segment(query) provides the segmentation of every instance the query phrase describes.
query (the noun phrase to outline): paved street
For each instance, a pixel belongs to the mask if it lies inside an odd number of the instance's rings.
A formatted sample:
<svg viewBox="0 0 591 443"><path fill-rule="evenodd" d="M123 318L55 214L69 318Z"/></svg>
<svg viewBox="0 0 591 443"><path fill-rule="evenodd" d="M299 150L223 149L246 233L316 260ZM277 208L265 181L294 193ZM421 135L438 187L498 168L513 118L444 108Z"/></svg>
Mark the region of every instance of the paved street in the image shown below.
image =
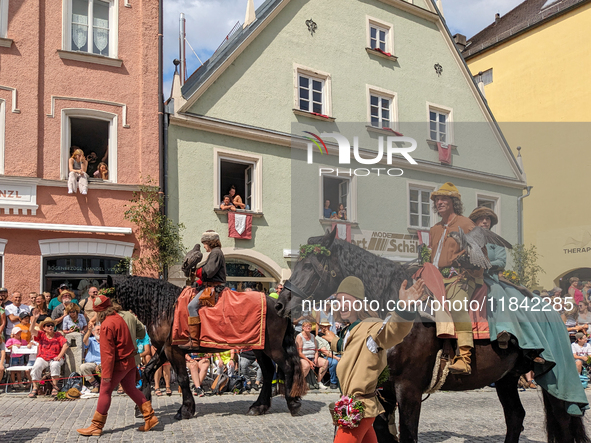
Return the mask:
<svg viewBox="0 0 591 443"><path fill-rule="evenodd" d="M133 404L126 396L114 395L105 431L100 441L126 442L130 441L147 442L157 441L176 442L300 442L304 441L331 442L333 433L326 405L337 398L336 394L314 393L307 395L303 403L301 417L291 417L281 396L274 398L272 409L268 415L261 417L250 417L243 415L256 396L249 395L198 398L196 417L190 420L176 421L172 417L180 405L180 395L176 394L171 397L154 397L154 407L161 422L155 429L147 433L135 431L142 421L134 417ZM496 443L504 439L504 424L502 411L493 389L462 393L437 393L424 402L419 441L433 443L484 442ZM0 399L0 442L23 442L28 441L69 443L98 441L96 437L87 438L77 435L76 428L88 426L96 404L95 399L66 402L55 402L43 399L31 400L23 396L1 394ZM544 442L543 417L541 394L535 390L520 393L527 412L522 442ZM453 412L454 424L449 419Z"/></svg>

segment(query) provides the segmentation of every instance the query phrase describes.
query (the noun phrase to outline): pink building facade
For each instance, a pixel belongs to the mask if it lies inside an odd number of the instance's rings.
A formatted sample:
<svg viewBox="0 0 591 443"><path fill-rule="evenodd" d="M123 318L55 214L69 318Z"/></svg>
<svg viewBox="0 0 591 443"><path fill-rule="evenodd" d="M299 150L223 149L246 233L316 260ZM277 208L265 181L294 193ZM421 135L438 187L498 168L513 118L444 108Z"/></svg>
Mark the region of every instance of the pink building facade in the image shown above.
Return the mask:
<svg viewBox="0 0 591 443"><path fill-rule="evenodd" d="M88 285L101 280L100 276L113 271L113 266L139 249L134 226L124 219L124 213L135 190L149 179L158 186L160 172L158 104L159 97L158 48L159 0L0 0L0 285L27 296L30 291L54 290L64 281L80 296L85 297ZM68 193L69 160L75 147L82 149L88 162L88 193ZM106 164L109 176L105 179L94 174L101 162Z"/></svg>

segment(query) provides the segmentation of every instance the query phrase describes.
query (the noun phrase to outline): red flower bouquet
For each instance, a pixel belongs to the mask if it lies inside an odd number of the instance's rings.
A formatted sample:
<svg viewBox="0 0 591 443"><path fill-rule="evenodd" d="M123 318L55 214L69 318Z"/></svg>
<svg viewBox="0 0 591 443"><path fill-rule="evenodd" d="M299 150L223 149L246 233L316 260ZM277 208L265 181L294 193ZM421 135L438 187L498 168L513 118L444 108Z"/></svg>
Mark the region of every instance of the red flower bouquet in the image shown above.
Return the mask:
<svg viewBox="0 0 591 443"><path fill-rule="evenodd" d="M345 428L357 428L363 417L365 408L363 402L356 400L354 396L350 397L346 396L342 396L340 400L335 403L332 409L332 416L334 425Z"/></svg>

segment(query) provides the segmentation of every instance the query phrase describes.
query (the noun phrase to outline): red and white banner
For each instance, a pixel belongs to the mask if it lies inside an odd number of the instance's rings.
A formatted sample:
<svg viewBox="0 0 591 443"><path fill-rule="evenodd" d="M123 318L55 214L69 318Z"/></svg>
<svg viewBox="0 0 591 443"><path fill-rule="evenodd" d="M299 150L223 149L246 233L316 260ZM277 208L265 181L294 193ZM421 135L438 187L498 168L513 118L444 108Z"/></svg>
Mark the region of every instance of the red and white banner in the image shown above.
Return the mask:
<svg viewBox="0 0 591 443"><path fill-rule="evenodd" d="M451 165L451 145L439 142L437 144L439 155L439 161L442 163L446 164Z"/></svg>
<svg viewBox="0 0 591 443"><path fill-rule="evenodd" d="M230 211L228 213L228 222L229 234L228 234L230 238L245 239L252 239L252 215L248 214L242 214Z"/></svg>
<svg viewBox="0 0 591 443"><path fill-rule="evenodd" d="M335 229L335 225L337 229L336 239L337 238L347 241L347 242L351 242L351 225L348 223L339 223L333 222L332 224L331 231Z"/></svg>

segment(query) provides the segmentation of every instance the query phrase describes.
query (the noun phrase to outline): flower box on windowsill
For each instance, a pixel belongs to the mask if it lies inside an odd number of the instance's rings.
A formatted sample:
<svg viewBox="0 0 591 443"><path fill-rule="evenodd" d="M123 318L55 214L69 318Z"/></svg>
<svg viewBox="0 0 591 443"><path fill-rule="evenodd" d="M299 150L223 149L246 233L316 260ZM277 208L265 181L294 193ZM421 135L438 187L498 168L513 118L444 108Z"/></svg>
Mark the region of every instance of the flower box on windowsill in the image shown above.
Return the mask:
<svg viewBox="0 0 591 443"><path fill-rule="evenodd" d="M13 40L8 38L0 38L0 47L5 47L9 48L12 46Z"/></svg>
<svg viewBox="0 0 591 443"><path fill-rule="evenodd" d="M373 55L387 59L394 62L397 61L398 57L391 54L387 52L385 52L378 48L374 49L367 47L366 48L366 52L371 55Z"/></svg>
<svg viewBox="0 0 591 443"><path fill-rule="evenodd" d="M332 226L333 223L347 224L351 225L352 228L358 228L359 226L358 222L351 221L349 220L331 219L321 218L323 219L319 219L320 223L324 226Z"/></svg>
<svg viewBox="0 0 591 443"><path fill-rule="evenodd" d="M319 120L324 121L334 122L336 119L333 117L317 113L310 112L297 109L293 109L293 114L308 117Z"/></svg>
<svg viewBox="0 0 591 443"><path fill-rule="evenodd" d="M249 210L238 210L234 212L237 214L245 214L250 215L255 218L261 218L265 215L261 212L257 212ZM222 215L227 215L229 211L227 210L222 210L219 208L214 208L214 212L217 214Z"/></svg>
<svg viewBox="0 0 591 443"><path fill-rule="evenodd" d="M393 136L398 136L402 138L403 134L397 131L390 128L383 128L377 127L370 125L366 125L367 130L370 132L375 132L381 134Z"/></svg>
<svg viewBox="0 0 591 443"><path fill-rule="evenodd" d="M70 51L62 50L58 49L57 52L60 58L70 60L85 62L109 66L117 67L121 67L123 62L121 59L118 59L90 53L75 51Z"/></svg>

